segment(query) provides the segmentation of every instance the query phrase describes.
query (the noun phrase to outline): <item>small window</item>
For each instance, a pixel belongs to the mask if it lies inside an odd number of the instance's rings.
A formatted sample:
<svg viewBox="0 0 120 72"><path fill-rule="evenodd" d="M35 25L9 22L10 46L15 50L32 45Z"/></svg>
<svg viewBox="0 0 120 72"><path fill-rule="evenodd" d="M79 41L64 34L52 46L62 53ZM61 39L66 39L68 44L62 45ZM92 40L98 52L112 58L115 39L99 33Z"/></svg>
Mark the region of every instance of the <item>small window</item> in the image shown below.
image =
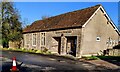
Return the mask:
<svg viewBox="0 0 120 72"><path fill-rule="evenodd" d="M98 37L97 36L96 41L100 41L100 37Z"/></svg>

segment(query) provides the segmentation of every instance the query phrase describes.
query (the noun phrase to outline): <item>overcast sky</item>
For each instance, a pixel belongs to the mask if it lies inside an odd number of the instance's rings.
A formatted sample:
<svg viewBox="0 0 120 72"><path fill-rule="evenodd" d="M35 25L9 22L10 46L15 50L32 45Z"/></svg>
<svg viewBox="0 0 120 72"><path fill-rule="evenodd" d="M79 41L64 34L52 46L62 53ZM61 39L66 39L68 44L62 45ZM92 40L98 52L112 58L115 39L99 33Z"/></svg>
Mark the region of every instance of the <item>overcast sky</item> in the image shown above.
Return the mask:
<svg viewBox="0 0 120 72"><path fill-rule="evenodd" d="M22 21L26 21L26 24L30 25L31 23L37 20L40 20L42 16L47 16L45 15L50 16L54 16L68 12L69 12L73 11L78 10L89 7L99 4L102 4L105 9L110 17L117 26L118 24L118 2L16 2L14 3L16 8L18 9L22 19Z"/></svg>

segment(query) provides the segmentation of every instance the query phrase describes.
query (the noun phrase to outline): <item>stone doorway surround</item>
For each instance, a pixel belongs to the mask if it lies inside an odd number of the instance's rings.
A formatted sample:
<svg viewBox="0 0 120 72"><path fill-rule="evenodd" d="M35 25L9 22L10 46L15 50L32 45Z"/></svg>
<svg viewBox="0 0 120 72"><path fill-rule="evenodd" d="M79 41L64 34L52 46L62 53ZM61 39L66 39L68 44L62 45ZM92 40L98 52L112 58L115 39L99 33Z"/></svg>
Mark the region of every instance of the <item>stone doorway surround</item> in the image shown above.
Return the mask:
<svg viewBox="0 0 120 72"><path fill-rule="evenodd" d="M68 54L72 55L76 57L77 51L76 52L77 48L76 50L77 46L77 36L65 36L62 34L61 33L61 37L53 37L58 43L58 52L60 55L64 55Z"/></svg>

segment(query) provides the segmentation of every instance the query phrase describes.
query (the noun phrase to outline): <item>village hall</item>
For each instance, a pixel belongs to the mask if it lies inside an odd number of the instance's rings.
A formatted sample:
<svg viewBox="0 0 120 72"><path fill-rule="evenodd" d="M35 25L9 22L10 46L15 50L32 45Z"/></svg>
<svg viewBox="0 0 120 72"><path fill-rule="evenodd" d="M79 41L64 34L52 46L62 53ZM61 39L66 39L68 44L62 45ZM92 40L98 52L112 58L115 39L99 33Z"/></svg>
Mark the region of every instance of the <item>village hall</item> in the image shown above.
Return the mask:
<svg viewBox="0 0 120 72"><path fill-rule="evenodd" d="M40 20L34 21L30 26L26 27L23 31L23 44L24 48L29 49L34 49L41 50L48 49L48 51L61 55L71 55L77 57L79 57L87 55L100 55L105 50L113 48L116 44L117 46L120 33L119 33L118 29L107 13L103 6L100 4L98 5L97 5L86 8L79 10L66 13L55 16Z"/></svg>

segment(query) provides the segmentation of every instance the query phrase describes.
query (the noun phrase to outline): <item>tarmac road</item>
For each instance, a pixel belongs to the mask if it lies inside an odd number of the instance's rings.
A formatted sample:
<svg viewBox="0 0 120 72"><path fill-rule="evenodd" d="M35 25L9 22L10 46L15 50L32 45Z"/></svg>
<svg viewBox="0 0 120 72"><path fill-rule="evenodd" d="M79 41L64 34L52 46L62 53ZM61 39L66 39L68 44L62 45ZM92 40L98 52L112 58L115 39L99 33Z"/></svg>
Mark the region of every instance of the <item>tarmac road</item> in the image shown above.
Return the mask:
<svg viewBox="0 0 120 72"><path fill-rule="evenodd" d="M33 64L35 68L36 66L36 68L39 67L38 69L42 69L55 70L63 71L66 70L64 71L69 70L79 71L77 72L81 71L96 70L107 70L103 67L97 67L94 65L89 63L78 61L71 60L63 58L53 57L46 56L33 54L26 53L20 52L3 51L2 50L2 55L7 58L11 59L13 59L11 58L15 56L17 59L17 61L22 62L25 64L28 64L28 67L31 67ZM37 72L35 71L28 71L31 72Z"/></svg>

